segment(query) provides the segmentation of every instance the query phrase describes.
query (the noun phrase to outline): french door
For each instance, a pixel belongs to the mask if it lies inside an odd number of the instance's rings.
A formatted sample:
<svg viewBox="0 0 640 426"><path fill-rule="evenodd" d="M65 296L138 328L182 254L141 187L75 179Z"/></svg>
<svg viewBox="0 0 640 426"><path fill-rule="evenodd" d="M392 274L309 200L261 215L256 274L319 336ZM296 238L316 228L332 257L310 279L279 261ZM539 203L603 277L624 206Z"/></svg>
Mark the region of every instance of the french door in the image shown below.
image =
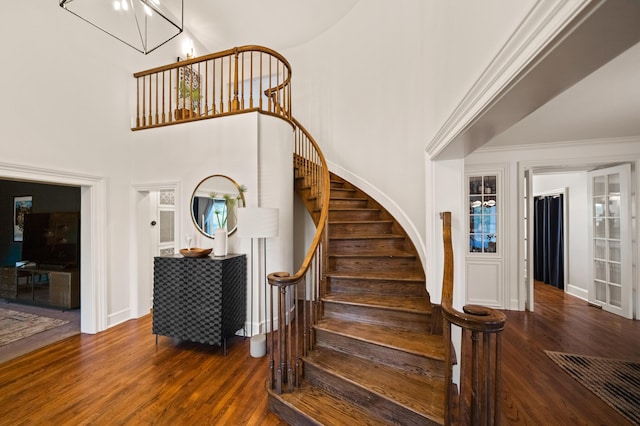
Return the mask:
<svg viewBox="0 0 640 426"><path fill-rule="evenodd" d="M589 182L588 186L589 214L590 223L589 230L591 274L588 290L589 302L602 307L602 309L632 319L633 311L632 288L632 243L630 178L631 174L630 163L617 166L593 171L588 174Z"/></svg>

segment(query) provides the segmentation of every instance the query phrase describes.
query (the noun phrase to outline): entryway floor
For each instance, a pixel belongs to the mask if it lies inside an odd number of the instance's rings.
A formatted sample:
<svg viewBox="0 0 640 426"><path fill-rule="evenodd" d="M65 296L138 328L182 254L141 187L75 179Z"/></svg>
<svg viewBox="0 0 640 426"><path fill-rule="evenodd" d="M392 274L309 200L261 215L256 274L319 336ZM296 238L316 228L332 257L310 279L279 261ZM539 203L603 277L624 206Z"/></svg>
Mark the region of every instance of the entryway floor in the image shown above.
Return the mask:
<svg viewBox="0 0 640 426"><path fill-rule="evenodd" d="M80 309L76 309L64 311L59 309L8 302L4 299L0 299L0 307L6 309L70 321L69 323L19 340L0 347L0 363L2 363L73 335L80 333Z"/></svg>

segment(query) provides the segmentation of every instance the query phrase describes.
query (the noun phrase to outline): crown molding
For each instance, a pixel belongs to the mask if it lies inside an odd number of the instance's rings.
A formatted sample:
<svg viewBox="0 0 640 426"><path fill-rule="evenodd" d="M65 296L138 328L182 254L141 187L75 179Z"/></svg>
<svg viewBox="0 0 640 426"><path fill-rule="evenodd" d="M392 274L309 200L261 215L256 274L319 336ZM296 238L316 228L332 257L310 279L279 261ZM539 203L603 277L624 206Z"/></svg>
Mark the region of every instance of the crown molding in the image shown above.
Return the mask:
<svg viewBox="0 0 640 426"><path fill-rule="evenodd" d="M536 64L534 60L542 54L544 50L560 33L566 27L588 6L597 7L602 1L578 0L567 2L561 2L546 0L541 0L536 2L530 11L480 76L427 146L425 150L431 158L435 158L447 148L450 143L470 128L472 124L498 100L513 85L519 81L527 70ZM459 152L454 152L453 157L462 158L466 153L460 148Z"/></svg>

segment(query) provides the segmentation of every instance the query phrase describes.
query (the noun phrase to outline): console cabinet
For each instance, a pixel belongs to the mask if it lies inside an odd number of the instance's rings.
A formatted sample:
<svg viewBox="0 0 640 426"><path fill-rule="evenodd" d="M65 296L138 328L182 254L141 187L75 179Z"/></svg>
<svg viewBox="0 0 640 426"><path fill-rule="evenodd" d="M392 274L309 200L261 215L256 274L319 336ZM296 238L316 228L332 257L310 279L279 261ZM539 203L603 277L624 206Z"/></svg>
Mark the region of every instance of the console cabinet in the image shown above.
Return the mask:
<svg viewBox="0 0 640 426"><path fill-rule="evenodd" d="M231 254L224 257L186 258L179 255L154 257L153 323L153 334L168 336L194 342L224 346L226 352L226 338L234 335L239 330L244 328L246 319L247 263L245 254Z"/></svg>

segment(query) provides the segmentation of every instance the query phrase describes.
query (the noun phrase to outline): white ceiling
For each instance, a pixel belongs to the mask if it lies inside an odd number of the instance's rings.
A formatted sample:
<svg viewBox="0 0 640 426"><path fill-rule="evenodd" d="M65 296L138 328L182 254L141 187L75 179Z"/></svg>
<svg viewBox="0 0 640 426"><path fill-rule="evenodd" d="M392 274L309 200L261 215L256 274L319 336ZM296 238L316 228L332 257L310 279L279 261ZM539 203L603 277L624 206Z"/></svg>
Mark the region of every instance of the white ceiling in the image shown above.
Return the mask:
<svg viewBox="0 0 640 426"><path fill-rule="evenodd" d="M349 12L358 0L247 0L239 1L217 0L184 0L184 25L210 52L226 49L232 46L252 45L258 43L278 51L306 43L328 29Z"/></svg>
<svg viewBox="0 0 640 426"><path fill-rule="evenodd" d="M596 139L621 138L640 135L640 42L629 49L541 107L510 128L490 140L484 147L496 147L525 144Z"/></svg>

